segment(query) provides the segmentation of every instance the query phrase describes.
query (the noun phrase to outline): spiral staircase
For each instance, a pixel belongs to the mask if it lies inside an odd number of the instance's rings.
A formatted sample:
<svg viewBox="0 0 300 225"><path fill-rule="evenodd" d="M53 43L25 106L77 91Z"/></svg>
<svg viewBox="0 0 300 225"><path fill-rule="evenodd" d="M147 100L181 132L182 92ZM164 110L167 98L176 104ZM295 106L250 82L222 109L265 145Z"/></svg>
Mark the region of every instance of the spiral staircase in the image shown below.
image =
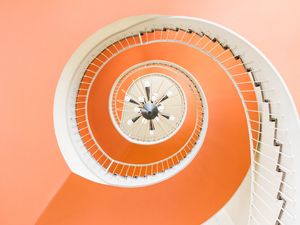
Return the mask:
<svg viewBox="0 0 300 225"><path fill-rule="evenodd" d="M62 153L68 165L73 172L89 180L105 185L139 189L149 185L157 185L184 173L187 169L192 168L191 172L181 175L204 181L196 184L196 195L206 209L197 213L198 224L216 225L271 224L294 225L299 224L299 183L300 135L299 117L289 93L279 74L265 57L255 47L238 35L219 25L199 19L183 17L150 15L127 18L116 22L98 31L82 44L67 63L58 84L55 98L54 117L56 135Z"/></svg>

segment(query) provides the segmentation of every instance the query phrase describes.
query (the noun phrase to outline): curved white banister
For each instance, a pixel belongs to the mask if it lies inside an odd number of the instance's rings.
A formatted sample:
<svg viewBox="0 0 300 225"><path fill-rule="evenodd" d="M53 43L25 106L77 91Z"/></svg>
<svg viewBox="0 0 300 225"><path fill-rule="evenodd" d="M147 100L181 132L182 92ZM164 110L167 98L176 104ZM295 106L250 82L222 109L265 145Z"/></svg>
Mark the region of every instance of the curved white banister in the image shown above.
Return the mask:
<svg viewBox="0 0 300 225"><path fill-rule="evenodd" d="M229 77L234 84L243 104L248 125L250 138L249 149L251 153L251 165L248 180L251 180L250 201L250 211L248 215L248 224L278 224L295 225L299 224L300 203L300 194L296 190L300 188L300 177L298 173L300 169L300 125L298 113L288 90L280 75L262 53L246 40L237 34L219 25L203 20L185 17L159 16L141 16L139 17L132 17L115 23L97 32L82 45L65 68L63 74L73 74L75 77L62 76L56 92L55 105L59 105L63 108L55 107L54 117L56 132L60 147L66 160L73 171L94 181L105 183L107 181L99 179L80 159L80 153L89 160L93 161L84 150L78 150L79 155L62 150L68 148L74 148L73 141L80 141L80 139L62 139L65 135L72 136L69 132L67 122L58 114L65 114L68 110L69 103L67 99L70 86L77 79L75 76L82 73L85 68L77 68L77 65L87 65L100 49L104 49L120 39L134 35L134 46L156 42L173 41L190 46L206 54L215 60L227 73ZM167 30L170 29L176 30L181 29L194 34L186 44L182 40L160 39L152 40L148 39L147 32L157 30ZM226 207L214 217L217 218L221 215L229 217L232 224L240 225L230 211L230 206ZM217 41L226 50L218 55L213 55L215 47L207 50L209 43ZM239 66L244 66L248 72L233 74L233 69ZM204 36L208 36L211 40L198 49L196 45L203 40ZM202 37L194 47L191 43L191 39L198 34ZM241 63L230 66L225 65L233 59L242 59ZM225 51L230 51L234 54L230 57L220 60ZM251 80L246 82L235 80L247 75ZM138 182L142 185L145 180L139 179L134 181L129 179L125 182ZM250 93L256 94L256 99L250 99L245 96ZM242 199L233 196L231 206ZM251 117L253 113L259 114L260 118L256 120ZM254 104L258 105L258 109L254 109L249 105ZM142 41L142 34L146 34L146 41ZM100 168L101 176L108 176ZM250 90L247 84L252 84L254 88ZM258 138L253 138L252 133L258 134ZM247 186L241 186L241 190L245 190ZM253 128L255 123L259 128ZM78 132L74 126L74 132Z"/></svg>

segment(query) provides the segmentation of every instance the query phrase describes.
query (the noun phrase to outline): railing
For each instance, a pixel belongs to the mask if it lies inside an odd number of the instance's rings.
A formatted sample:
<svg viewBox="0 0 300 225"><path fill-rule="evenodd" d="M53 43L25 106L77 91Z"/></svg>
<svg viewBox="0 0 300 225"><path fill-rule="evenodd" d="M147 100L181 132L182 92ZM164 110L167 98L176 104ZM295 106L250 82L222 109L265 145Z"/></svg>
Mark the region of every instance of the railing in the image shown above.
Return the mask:
<svg viewBox="0 0 300 225"><path fill-rule="evenodd" d="M99 166L108 172L116 176L120 176L125 178L130 177L136 178L149 176L164 172L167 170L172 168L184 160L192 150L195 144L198 140L201 134L203 119L203 108L201 96L196 87L191 87L198 96L193 96L197 106L195 107L196 121L192 134L184 145L178 151L166 158L152 163L142 164L137 163L135 164L122 162L111 157L99 146L94 138L92 133L89 128L87 117L87 97L91 86L98 70L113 57L123 51L142 44L142 34L137 35L128 36L110 45L95 58L85 72L80 83L76 99L76 116L78 131L86 148L93 158L98 162ZM163 63L164 66L167 66L174 70L178 70L179 69L171 65ZM158 63L152 63L160 65L163 62Z"/></svg>
<svg viewBox="0 0 300 225"><path fill-rule="evenodd" d="M277 90L272 87L270 78L265 73L264 68L251 68L254 62L243 62L243 54L239 55L239 49L233 49L216 35L195 32L191 29L186 29L164 25L159 28L156 26L153 30L134 34L125 35L124 39L109 45L107 47L94 62L95 65L99 66L96 61L103 63L109 56L131 47L146 44L150 44L156 42L174 42L190 46L210 56L224 68L237 89L243 103L249 127L249 134L251 142L250 147L252 152L251 171L251 209L249 219L249 224L292 224L295 220L295 214L294 210L295 198L295 186L292 179L295 172L293 168L294 156L290 150L289 146L288 135L289 130L283 122L285 115L281 114L280 106L280 102L277 102ZM81 83L83 85L78 94L77 102L78 111L82 110L79 105L87 99L81 97L85 89L86 83L89 83L96 72L97 67L87 69L84 77ZM101 153L97 158L101 165L111 172L115 172L112 166L115 162L107 156L105 161L100 161L104 154ZM79 113L77 115L79 132L88 128L84 121L78 118L85 117ZM86 146L93 156L97 154L96 145ZM82 138L89 136L82 132ZM91 140L83 139L85 144ZM151 175L155 173L152 166ZM135 171L131 174L135 176Z"/></svg>

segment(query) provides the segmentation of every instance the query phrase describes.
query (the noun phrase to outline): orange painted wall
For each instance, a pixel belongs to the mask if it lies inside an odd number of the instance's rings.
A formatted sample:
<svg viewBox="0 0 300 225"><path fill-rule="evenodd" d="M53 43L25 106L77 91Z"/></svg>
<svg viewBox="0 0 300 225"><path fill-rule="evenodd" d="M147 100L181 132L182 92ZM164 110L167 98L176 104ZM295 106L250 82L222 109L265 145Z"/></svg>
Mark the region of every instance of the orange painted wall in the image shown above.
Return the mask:
<svg viewBox="0 0 300 225"><path fill-rule="evenodd" d="M67 0L41 1L33 0L24 1L8 0L0 0L0 25L1 31L0 54L1 82L0 97L1 101L0 160L0 224L10 225L19 224L34 224L58 189L70 173L61 156L55 140L52 119L52 112L53 98L56 84L65 63L80 43L92 33L103 26L115 20L126 16L150 13L195 16L211 20L224 25L240 33L262 50L281 72L298 104L300 110L300 99L298 71L298 52L300 48L299 14L300 6L299 1L293 0L286 2L279 1L239 0L218 1L214 0L206 1L199 0L147 1L130 0L126 1L79 0L75 1ZM75 177L75 184L81 180Z"/></svg>

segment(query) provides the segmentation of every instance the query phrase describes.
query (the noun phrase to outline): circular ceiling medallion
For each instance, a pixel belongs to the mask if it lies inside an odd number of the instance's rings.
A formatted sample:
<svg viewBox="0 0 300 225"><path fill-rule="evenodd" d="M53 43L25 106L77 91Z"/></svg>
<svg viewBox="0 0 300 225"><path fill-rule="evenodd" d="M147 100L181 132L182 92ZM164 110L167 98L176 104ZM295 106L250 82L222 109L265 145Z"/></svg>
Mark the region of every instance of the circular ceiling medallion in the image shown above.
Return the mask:
<svg viewBox="0 0 300 225"><path fill-rule="evenodd" d="M121 75L114 85L110 97L110 114L116 128L125 138L134 143L141 144L155 144L165 141L173 136L180 128L186 116L187 104L185 94L183 90L177 82L173 78L166 74L160 73L148 73L150 68L156 68L158 72L160 68L164 68L168 70L174 69L165 64L156 62L157 63L149 62L135 66ZM198 91L194 94L198 95Z"/></svg>

